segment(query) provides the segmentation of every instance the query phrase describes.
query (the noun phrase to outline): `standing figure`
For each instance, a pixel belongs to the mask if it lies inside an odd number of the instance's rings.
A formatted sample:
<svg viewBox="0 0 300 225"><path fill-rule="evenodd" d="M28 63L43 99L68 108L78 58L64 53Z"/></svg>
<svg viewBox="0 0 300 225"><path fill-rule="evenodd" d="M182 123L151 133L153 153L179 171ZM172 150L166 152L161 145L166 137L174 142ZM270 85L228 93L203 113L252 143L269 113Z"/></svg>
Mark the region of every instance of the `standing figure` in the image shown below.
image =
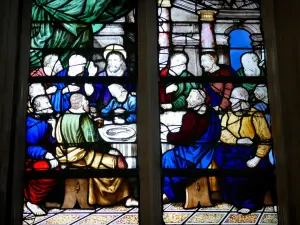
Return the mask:
<svg viewBox="0 0 300 225"><path fill-rule="evenodd" d="M192 88L199 89L199 84L188 82L181 82L179 83L166 85L162 83L160 85L160 95L161 107L166 110L170 110L177 111L186 109L186 100ZM174 53L170 58L170 63L169 67L165 68L161 71L161 77L170 76L177 76L180 78L184 78L194 76L194 75L187 71L188 57L184 52Z"/></svg>
<svg viewBox="0 0 300 225"><path fill-rule="evenodd" d="M241 56L241 62L242 66L241 68L237 70L237 75L241 77L245 77L246 76L251 77L264 76L264 72L263 68L259 66L259 58L256 53L250 52L251 53L246 53ZM248 83L243 83L242 85L248 92L250 96L249 98L251 102L252 101L255 100L254 91L257 85L258 84Z"/></svg>
<svg viewBox="0 0 300 225"><path fill-rule="evenodd" d="M228 108L230 105L229 99L233 88L233 84L231 83L223 83L219 82L217 83L207 83L205 86L205 90L208 96L207 101L216 111L224 110ZM226 65L218 65L217 62L217 57L215 53L213 51L212 53L206 52L201 57L201 65L206 73L205 75L209 77L231 77L235 75L234 71L230 66Z"/></svg>
<svg viewBox="0 0 300 225"><path fill-rule="evenodd" d="M131 95L124 87L118 84L112 84L108 86L108 88L113 98L108 104L106 107L101 110L100 116L105 119L111 120L115 121L113 122L119 124L130 123L136 123L136 96Z"/></svg>
<svg viewBox="0 0 300 225"><path fill-rule="evenodd" d="M69 111L62 115L57 122L53 119L52 124L55 129L55 136L59 144L56 148L56 154L60 163L66 167L101 169L112 169L116 168L123 169L127 168L127 164L124 158L119 151L110 148L110 146L101 138L96 125L89 115L89 103L85 96L79 93L71 94L70 102L71 104ZM131 197L129 184L124 178L89 178L89 184L88 203L91 205L109 205L116 204L127 198L126 203L125 201L126 206L137 206L138 202Z"/></svg>
<svg viewBox="0 0 300 225"><path fill-rule="evenodd" d="M27 119L26 130L26 140L28 144L27 152L26 167L26 171L38 170L36 171L48 170L57 168L58 164L57 160L54 156L49 150L53 141L51 138L51 128L43 117L48 114L53 113L52 107L47 96L37 96L33 101L33 107L34 111L32 115L28 115ZM48 194L56 185L56 179L30 179L26 181L24 187L24 196L27 201L26 206L33 214L38 215L45 215L46 213L44 209L42 209L40 204L45 198Z"/></svg>
<svg viewBox="0 0 300 225"><path fill-rule="evenodd" d="M221 124L222 128L221 137L221 142L216 149L215 156L215 161L220 169L233 169L240 170L252 168L267 169L272 167L267 157L271 148L271 134L266 120L263 114L254 108L250 108L249 99L249 95L246 89L242 87L238 87L233 90L230 100L232 109L222 116ZM262 175L259 174L256 176L245 177L233 176L220 177L221 192L224 200L238 208L240 213L246 214L261 208L263 206L264 198L273 179L272 174Z"/></svg>
<svg viewBox="0 0 300 225"><path fill-rule="evenodd" d="M162 129L166 130L162 133L163 139L167 139L168 143L175 145L174 148L164 153L162 159L162 167L170 169L206 169L211 164L214 153L214 149L220 137L221 129L220 121L218 116L212 108L205 104L205 92L201 90L192 89L186 100L188 109L182 120L182 125L179 131L173 133L169 131L167 127ZM188 184L194 182L186 177L171 177L165 176L163 185L164 195L164 200L168 199L172 201L177 200L181 200L184 198L185 190Z"/></svg>

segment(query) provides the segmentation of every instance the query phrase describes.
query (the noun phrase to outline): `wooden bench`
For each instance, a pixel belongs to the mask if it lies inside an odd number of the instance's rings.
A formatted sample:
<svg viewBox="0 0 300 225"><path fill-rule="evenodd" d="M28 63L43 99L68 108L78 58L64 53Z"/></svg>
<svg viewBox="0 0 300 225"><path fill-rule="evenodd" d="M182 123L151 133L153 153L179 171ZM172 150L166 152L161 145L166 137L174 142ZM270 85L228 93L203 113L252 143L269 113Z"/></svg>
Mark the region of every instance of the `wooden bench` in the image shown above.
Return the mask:
<svg viewBox="0 0 300 225"><path fill-rule="evenodd" d="M88 204L88 191L89 183L88 179L66 179L65 182L65 190L64 201L62 207L62 208L67 209L73 209L76 204L77 201L79 205L82 208L88 209L93 208L92 206Z"/></svg>

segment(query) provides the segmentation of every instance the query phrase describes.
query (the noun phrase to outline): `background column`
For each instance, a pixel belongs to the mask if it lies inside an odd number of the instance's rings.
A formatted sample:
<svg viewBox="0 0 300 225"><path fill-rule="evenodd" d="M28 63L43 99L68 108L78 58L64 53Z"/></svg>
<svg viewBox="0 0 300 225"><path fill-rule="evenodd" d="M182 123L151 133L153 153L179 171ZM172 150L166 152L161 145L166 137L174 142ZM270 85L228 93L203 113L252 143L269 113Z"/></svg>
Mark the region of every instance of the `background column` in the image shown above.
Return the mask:
<svg viewBox="0 0 300 225"><path fill-rule="evenodd" d="M229 40L229 36L224 34L216 34L216 37L217 53L219 61L218 62L219 64L223 64L230 65L230 53Z"/></svg>
<svg viewBox="0 0 300 225"><path fill-rule="evenodd" d="M215 17L216 11L212 10L199 10L198 13L200 16L199 21L200 19L201 27L201 31L200 35L201 35L200 41L200 45L202 49L202 53L204 51L213 51L215 47L215 39L213 22L215 19Z"/></svg>
<svg viewBox="0 0 300 225"><path fill-rule="evenodd" d="M159 55L159 68L161 69L165 67L167 65L169 57L170 49L169 50L171 38L170 29L170 10L171 4L170 0L159 0L158 3L158 15L159 35L158 33L159 41L159 48L160 46Z"/></svg>

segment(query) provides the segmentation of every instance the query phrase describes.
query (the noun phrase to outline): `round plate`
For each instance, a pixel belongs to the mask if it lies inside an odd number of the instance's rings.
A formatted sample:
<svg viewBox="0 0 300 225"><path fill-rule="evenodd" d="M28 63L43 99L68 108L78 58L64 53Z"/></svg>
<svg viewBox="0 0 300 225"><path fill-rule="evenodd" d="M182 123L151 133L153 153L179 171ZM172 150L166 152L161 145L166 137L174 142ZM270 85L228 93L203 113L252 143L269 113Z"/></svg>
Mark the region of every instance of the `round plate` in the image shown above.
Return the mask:
<svg viewBox="0 0 300 225"><path fill-rule="evenodd" d="M124 139L128 139L134 136L135 135L135 131L134 129L130 127L123 126L121 127L113 127L109 128L104 132L105 136L106 136L110 139L117 140Z"/></svg>

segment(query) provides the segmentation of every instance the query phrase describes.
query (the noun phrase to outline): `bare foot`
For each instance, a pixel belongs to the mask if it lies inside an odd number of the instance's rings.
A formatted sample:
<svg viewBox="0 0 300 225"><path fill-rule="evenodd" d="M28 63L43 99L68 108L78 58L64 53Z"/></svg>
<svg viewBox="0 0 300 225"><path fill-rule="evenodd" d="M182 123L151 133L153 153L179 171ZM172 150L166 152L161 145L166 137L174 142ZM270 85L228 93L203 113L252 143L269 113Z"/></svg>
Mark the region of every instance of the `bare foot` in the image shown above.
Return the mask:
<svg viewBox="0 0 300 225"><path fill-rule="evenodd" d="M238 209L238 213L244 214L248 214L252 211L251 210L247 208L243 208L239 210Z"/></svg>
<svg viewBox="0 0 300 225"><path fill-rule="evenodd" d="M169 200L167 196L165 195L167 194L163 194L163 204L165 204L169 203Z"/></svg>
<svg viewBox="0 0 300 225"><path fill-rule="evenodd" d="M132 197L130 197L126 200L125 205L127 207L138 207L139 204L137 200L136 200Z"/></svg>
<svg viewBox="0 0 300 225"><path fill-rule="evenodd" d="M27 202L26 207L27 205L27 207L34 215L39 216L46 215L46 212L39 207L38 205L30 203L31 202Z"/></svg>

